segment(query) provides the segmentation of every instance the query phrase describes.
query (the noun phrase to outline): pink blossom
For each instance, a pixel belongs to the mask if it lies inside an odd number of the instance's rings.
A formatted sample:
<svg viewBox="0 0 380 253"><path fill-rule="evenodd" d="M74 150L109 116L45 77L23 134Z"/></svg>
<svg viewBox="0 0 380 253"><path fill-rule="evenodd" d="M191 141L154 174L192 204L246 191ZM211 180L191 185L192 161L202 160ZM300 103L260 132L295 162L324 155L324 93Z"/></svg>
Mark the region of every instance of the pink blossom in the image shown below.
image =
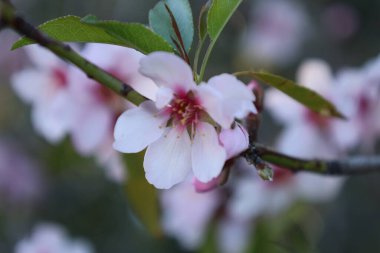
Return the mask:
<svg viewBox="0 0 380 253"><path fill-rule="evenodd" d="M38 169L34 161L29 158L22 151L7 140L1 139L0 144L0 195L2 200L0 204L1 208L12 208L14 204L17 208L24 207L35 204L41 199L44 186L40 171Z"/></svg>
<svg viewBox="0 0 380 253"><path fill-rule="evenodd" d="M172 54L161 52L155 52L143 58L140 62L140 72L145 76L153 80L158 87L154 101L146 101L138 107L124 112L117 120L114 133L115 140L114 147L118 151L128 153L139 152L147 147L144 162L144 167L147 180L156 187L166 189L184 180L191 170L198 180L205 183L219 175L227 158L226 151L219 141L218 134L220 129L230 129L235 118L242 118L250 112L256 112L253 102L255 97L246 86L232 75L224 74L212 78L206 83L201 83L198 87L194 81L192 71L188 65L180 58Z"/></svg>
<svg viewBox="0 0 380 253"><path fill-rule="evenodd" d="M106 174L111 178L117 181L123 180L125 168L118 153L112 148L113 138L113 127L118 116L125 110L132 107L127 101L99 83L89 78L79 70L73 67L70 71L69 90L74 99L75 110L71 111L73 120L69 131L71 135L74 146L82 155L95 155L98 161L101 165L106 167ZM101 44L88 44L82 51L82 55L97 65L131 86L148 98L152 98L157 88L151 80L138 73L139 61L144 55L133 49L123 47Z"/></svg>
<svg viewBox="0 0 380 253"><path fill-rule="evenodd" d="M32 123L37 132L47 139L49 142L56 143L62 139L68 131L71 121L70 115L71 99L67 89L68 81L68 65L46 50L36 45L26 47L26 51L34 65L33 67L22 70L14 74L11 79L14 90L23 101L32 105Z"/></svg>
<svg viewBox="0 0 380 253"><path fill-rule="evenodd" d="M80 253L90 253L95 252L93 248L88 242L81 239L70 239L62 227L54 224L42 223L36 226L30 238L25 238L18 242L15 247L15 253Z"/></svg>
<svg viewBox="0 0 380 253"><path fill-rule="evenodd" d="M252 15L253 19L246 35L243 39L243 49L244 57L249 57L248 61L254 61L259 66L283 66L294 60L298 54L303 43L311 31L307 14L303 6L294 1L286 0L261 0L255 2Z"/></svg>
<svg viewBox="0 0 380 253"><path fill-rule="evenodd" d="M207 230L207 226L221 202L220 192L216 191L205 193L196 193L190 181L185 179L185 181L168 190L162 191L161 195L162 213L163 211L162 222L164 231L169 235L177 239L186 249L195 249L200 246L205 238Z"/></svg>
<svg viewBox="0 0 380 253"><path fill-rule="evenodd" d="M277 142L277 149L290 155L306 158L334 158L350 147L351 140L357 131L353 125L343 121L322 116L308 109L294 100L277 90L270 90L266 95L266 107L276 119L284 125L284 130L280 135ZM297 73L297 82L317 92L328 99L334 97L333 86L334 79L329 66L324 62L320 60L309 60L301 65ZM337 130L334 126L335 122L344 123L345 127L352 129L351 134L341 133L347 145L340 145L336 138Z"/></svg>
<svg viewBox="0 0 380 253"><path fill-rule="evenodd" d="M380 67L380 56L367 63L364 67L355 69L353 68L341 70L338 74L335 82L336 88L336 103L347 117L351 127L341 121L333 125L335 129L337 141L342 145L360 146L367 151L373 150L373 147L380 134L380 122L379 118L380 106L380 84L379 86L380 77L379 73ZM351 142L347 143L347 139L343 135L352 135Z"/></svg>

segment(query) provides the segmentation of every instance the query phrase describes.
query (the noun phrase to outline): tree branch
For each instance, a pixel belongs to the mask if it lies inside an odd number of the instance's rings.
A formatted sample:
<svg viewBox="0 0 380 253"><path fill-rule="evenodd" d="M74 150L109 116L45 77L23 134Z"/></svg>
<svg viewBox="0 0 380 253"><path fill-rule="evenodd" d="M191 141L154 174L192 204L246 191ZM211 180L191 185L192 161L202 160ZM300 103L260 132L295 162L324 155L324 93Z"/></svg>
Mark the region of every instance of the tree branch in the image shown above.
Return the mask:
<svg viewBox="0 0 380 253"><path fill-rule="evenodd" d="M59 57L75 65L83 71L90 78L107 87L131 102L137 105L146 99L135 91L125 83L100 68L96 65L90 62L71 49L71 47L49 37L42 33L15 13L14 7L6 0L0 0L0 25L2 24L11 28L20 34L25 36L51 51Z"/></svg>
<svg viewBox="0 0 380 253"><path fill-rule="evenodd" d="M257 163L257 159L261 159L267 162L285 169L291 170L295 172L304 171L327 175L353 175L366 174L376 172L380 172L380 156L357 156L336 160L322 160L318 159L308 160L296 158L274 151L259 144L253 143L243 155L249 163L253 164Z"/></svg>

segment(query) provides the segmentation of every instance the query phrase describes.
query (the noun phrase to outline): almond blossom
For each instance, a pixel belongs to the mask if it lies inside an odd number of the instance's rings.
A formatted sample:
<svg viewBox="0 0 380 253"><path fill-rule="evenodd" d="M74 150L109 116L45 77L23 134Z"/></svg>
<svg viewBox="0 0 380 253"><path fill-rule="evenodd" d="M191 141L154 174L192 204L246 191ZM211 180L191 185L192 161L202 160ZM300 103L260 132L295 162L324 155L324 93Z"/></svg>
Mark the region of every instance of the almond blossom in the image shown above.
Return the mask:
<svg viewBox="0 0 380 253"><path fill-rule="evenodd" d="M25 238L18 242L15 247L15 253L81 253L90 253L95 252L93 248L87 241L80 239L76 239L74 240L68 237L65 230L61 226L54 224L44 223L40 223L34 229L32 234L29 238Z"/></svg>
<svg viewBox="0 0 380 253"><path fill-rule="evenodd" d="M73 122L69 130L75 148L83 155L95 155L99 163L107 168L106 173L113 179L120 182L124 177L124 166L118 153L112 148L113 136L113 128L117 117L125 110L132 107L126 100L116 94L112 91L88 77L78 69L72 67L70 69L69 90L73 97L73 102L76 108L72 113ZM89 60L131 86L148 98L152 98L157 88L151 80L141 75L138 71L139 61L144 55L133 49L110 45L100 44L87 44L81 54Z"/></svg>
<svg viewBox="0 0 380 253"><path fill-rule="evenodd" d="M36 131L52 143L56 143L63 139L69 128L71 123L71 117L70 112L73 110L70 95L68 91L68 65L48 51L36 45L32 45L25 48L28 55L34 66L20 71L13 74L11 79L13 88L17 94L23 101L32 105L32 122Z"/></svg>
<svg viewBox="0 0 380 253"><path fill-rule="evenodd" d="M312 29L310 29L310 21L304 7L296 1L288 0L262 0L254 2L252 15L253 19L246 34L243 39L242 44L243 52L243 57L249 57L248 61L256 64L261 67L266 66L271 67L284 66L292 62L299 54L302 46Z"/></svg>
<svg viewBox="0 0 380 253"><path fill-rule="evenodd" d="M230 129L234 122L235 118L243 118L250 112L256 112L253 102L255 98L251 91L241 82L231 75L223 74L211 78L207 83L202 82L198 87L194 81L192 69L181 59L175 55L163 52L155 52L141 59L139 72L154 81L158 88L154 101L145 101L137 108L125 111L117 120L114 133L114 148L120 152L133 153L141 151L147 147L144 162L144 167L147 180L156 187L166 189L184 180L192 170L195 177L202 182L207 182L219 175L227 158L226 150L219 141L218 135L221 129Z"/></svg>
<svg viewBox="0 0 380 253"><path fill-rule="evenodd" d="M165 233L175 238L187 249L193 250L198 248L204 240L207 230L207 226L210 222L216 211L221 204L222 200L220 192L218 190L200 194L194 191L190 180L186 179L185 181L166 191L162 191L160 197L162 208L162 225Z"/></svg>

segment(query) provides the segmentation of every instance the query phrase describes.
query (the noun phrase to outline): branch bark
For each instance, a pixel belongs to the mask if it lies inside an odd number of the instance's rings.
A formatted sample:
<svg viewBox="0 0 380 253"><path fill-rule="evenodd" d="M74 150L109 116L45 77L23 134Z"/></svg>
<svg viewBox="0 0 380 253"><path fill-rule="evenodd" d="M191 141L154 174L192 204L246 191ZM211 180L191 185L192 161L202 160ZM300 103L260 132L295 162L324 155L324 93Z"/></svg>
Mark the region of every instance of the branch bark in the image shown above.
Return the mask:
<svg viewBox="0 0 380 253"><path fill-rule="evenodd" d="M254 164L256 163L257 159L261 159L271 164L276 165L282 168L292 170L293 172L306 171L326 175L355 175L372 173L376 172L380 172L380 156L355 156L347 158L334 160L325 160L315 159L309 160L292 157L278 152L259 144L253 143L245 153L243 154L249 163Z"/></svg>
<svg viewBox="0 0 380 253"><path fill-rule="evenodd" d="M125 98L131 102L137 105L146 99L146 98L137 93L128 85L84 58L77 53L69 46L59 41L57 41L43 34L32 25L27 22L21 17L17 15L13 6L7 0L0 0L0 23L13 29L21 35L25 36L54 53L59 57L75 65L85 73L86 73L88 77L96 81L117 93L119 95Z"/></svg>

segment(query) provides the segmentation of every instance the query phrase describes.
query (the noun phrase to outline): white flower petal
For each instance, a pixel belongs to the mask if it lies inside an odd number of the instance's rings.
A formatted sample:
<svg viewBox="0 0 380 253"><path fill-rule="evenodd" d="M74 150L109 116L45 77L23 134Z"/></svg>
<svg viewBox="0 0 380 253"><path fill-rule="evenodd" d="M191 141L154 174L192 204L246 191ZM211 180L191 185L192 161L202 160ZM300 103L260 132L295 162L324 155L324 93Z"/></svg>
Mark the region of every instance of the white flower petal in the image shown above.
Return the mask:
<svg viewBox="0 0 380 253"><path fill-rule="evenodd" d="M157 88L156 84L150 79L142 75L138 70L140 65L139 62L145 55L134 49L111 45L93 43L89 43L84 49L82 54L88 59L117 77L142 95L151 100L155 99Z"/></svg>
<svg viewBox="0 0 380 253"><path fill-rule="evenodd" d="M304 117L304 113L308 110L302 105L291 98L285 94L275 89L270 89L265 93L265 97L264 104L266 109L270 111L271 115L278 121L282 123L287 124L302 121Z"/></svg>
<svg viewBox="0 0 380 253"><path fill-rule="evenodd" d="M222 104L223 99L222 94L216 90L214 88L204 84L202 84L197 87L196 86L197 95L201 101L202 106L206 109L207 112L211 117L214 120L220 125L224 128L226 129L230 128L231 125L234 119L233 116L224 114L223 109L223 102Z"/></svg>
<svg viewBox="0 0 380 253"><path fill-rule="evenodd" d="M200 122L197 126L191 152L192 152L192 161L193 171L196 178L201 182L205 183L211 180L219 175L223 168L226 158L226 151L219 143L218 137L216 131L213 126L207 123Z"/></svg>
<svg viewBox="0 0 380 253"><path fill-rule="evenodd" d="M297 82L305 86L318 92L324 93L330 90L329 84L330 86L332 79L332 72L330 67L325 61L318 59L310 59L302 63L302 65L298 68L297 73Z"/></svg>
<svg viewBox="0 0 380 253"><path fill-rule="evenodd" d="M162 189L169 189L174 185L184 180L191 170L191 143L189 135L186 130L180 130L176 128L169 128L165 134L162 137L152 144L148 146L144 160L144 167L147 180L157 188Z"/></svg>
<svg viewBox="0 0 380 253"><path fill-rule="evenodd" d="M166 87L160 87L156 95L156 104L157 108L161 109L162 108L169 104L170 102L173 98L173 90L170 89Z"/></svg>
<svg viewBox="0 0 380 253"><path fill-rule="evenodd" d="M176 55L164 52L154 52L145 57L141 59L140 64L140 72L144 75L152 79L156 83L160 86L164 86L176 91L178 90L182 90L186 92L190 89L195 87L192 71L188 64Z"/></svg>
<svg viewBox="0 0 380 253"><path fill-rule="evenodd" d="M31 45L26 47L25 48L25 49L31 61L37 66L41 68L50 69L53 67L63 63L63 61L61 60L48 50L38 45Z"/></svg>
<svg viewBox="0 0 380 253"><path fill-rule="evenodd" d="M101 148L104 142L107 142L108 138L112 138L112 134L113 112L110 111L108 107L92 105L89 108L85 109L79 114L76 116L78 117L72 127L71 131L73 143L78 152L84 155L88 155L92 153L97 151L97 149Z"/></svg>
<svg viewBox="0 0 380 253"><path fill-rule="evenodd" d="M227 159L229 159L239 154L248 148L249 143L248 134L246 130L245 130L243 126L237 123L237 124L234 129L223 129L219 135L220 142L222 143L227 153Z"/></svg>
<svg viewBox="0 0 380 253"><path fill-rule="evenodd" d="M235 118L244 118L249 112L258 113L253 103L255 99L253 92L243 83L233 76L228 74L221 74L223 75L216 76L210 79L207 84L202 84L197 90L199 96L202 103L206 110L213 119L224 128L229 128Z"/></svg>
<svg viewBox="0 0 380 253"><path fill-rule="evenodd" d="M23 70L13 75L11 79L12 86L17 95L21 97L22 100L28 103L34 103L43 99L44 99L45 90L47 89L50 84L51 80L48 73L45 73L30 69L26 70Z"/></svg>
<svg viewBox="0 0 380 253"><path fill-rule="evenodd" d="M229 74L222 74L211 78L207 83L207 85L209 85L217 90L222 93L224 97L229 99L244 100L255 101L255 97L253 93L244 83L239 80L234 76Z"/></svg>
<svg viewBox="0 0 380 253"><path fill-rule="evenodd" d="M76 109L72 106L73 104L71 98L67 92L59 92L51 99L47 101L39 101L39 103L36 103L32 111L32 121L35 128L42 136L52 143L56 143L61 140L64 136L69 130L72 122L71 116L71 112Z"/></svg>
<svg viewBox="0 0 380 253"><path fill-rule="evenodd" d="M137 108L130 109L123 113L118 119L115 126L114 135L115 141L113 145L114 149L126 153L133 153L141 151L147 146L155 141L164 133L165 127L165 122L167 121L167 117L158 114L156 107L152 101L146 101Z"/></svg>

